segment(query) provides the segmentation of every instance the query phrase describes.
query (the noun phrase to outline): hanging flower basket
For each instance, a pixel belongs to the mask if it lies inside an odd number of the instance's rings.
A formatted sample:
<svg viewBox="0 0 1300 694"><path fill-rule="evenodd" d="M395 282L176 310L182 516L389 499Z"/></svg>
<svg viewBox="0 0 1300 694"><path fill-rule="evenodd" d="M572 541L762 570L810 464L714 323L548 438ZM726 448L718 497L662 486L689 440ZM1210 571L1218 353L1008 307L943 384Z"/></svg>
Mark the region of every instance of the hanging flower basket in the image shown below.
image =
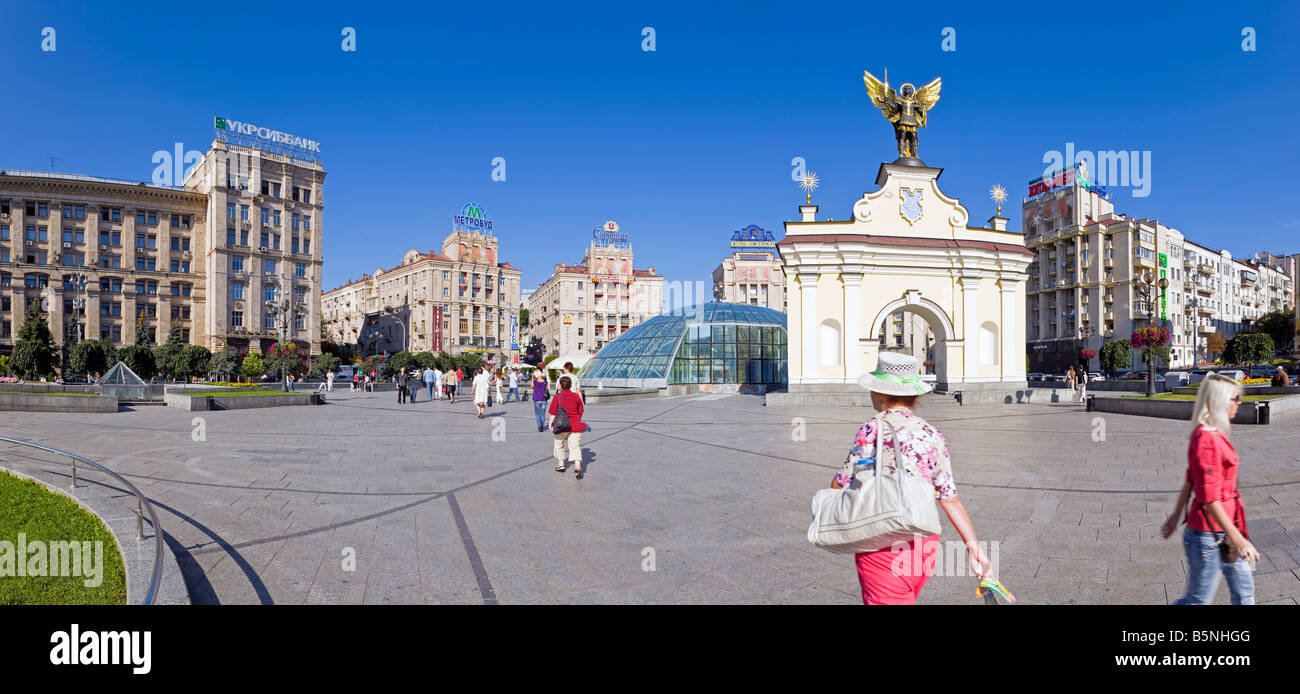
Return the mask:
<svg viewBox="0 0 1300 694"><path fill-rule="evenodd" d="M1085 360L1091 360L1097 356L1097 352L1092 349L1083 349L1080 353L1080 357Z"/></svg>
<svg viewBox="0 0 1300 694"><path fill-rule="evenodd" d="M1150 348L1155 349L1164 348L1170 341L1170 332L1162 326L1144 326L1133 330L1130 340L1131 346L1138 349Z"/></svg>

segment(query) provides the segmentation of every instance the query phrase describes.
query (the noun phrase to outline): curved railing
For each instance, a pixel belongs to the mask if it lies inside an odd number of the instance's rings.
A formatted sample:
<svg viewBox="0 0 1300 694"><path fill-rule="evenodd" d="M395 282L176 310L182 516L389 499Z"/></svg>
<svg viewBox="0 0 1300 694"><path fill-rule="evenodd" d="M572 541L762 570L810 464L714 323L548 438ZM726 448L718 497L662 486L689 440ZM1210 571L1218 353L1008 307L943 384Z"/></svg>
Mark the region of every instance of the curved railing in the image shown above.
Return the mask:
<svg viewBox="0 0 1300 694"><path fill-rule="evenodd" d="M147 593L143 604L149 605L153 604L160 588L162 573L162 559L164 554L162 534L155 509L137 487L117 473L96 462L75 454L26 441L0 436L0 441L28 447L67 457L72 460L72 488L77 488L77 463L82 463L107 474L119 482L137 497L137 540L144 540L143 533L144 514L147 512L154 530L155 556L152 575Z"/></svg>

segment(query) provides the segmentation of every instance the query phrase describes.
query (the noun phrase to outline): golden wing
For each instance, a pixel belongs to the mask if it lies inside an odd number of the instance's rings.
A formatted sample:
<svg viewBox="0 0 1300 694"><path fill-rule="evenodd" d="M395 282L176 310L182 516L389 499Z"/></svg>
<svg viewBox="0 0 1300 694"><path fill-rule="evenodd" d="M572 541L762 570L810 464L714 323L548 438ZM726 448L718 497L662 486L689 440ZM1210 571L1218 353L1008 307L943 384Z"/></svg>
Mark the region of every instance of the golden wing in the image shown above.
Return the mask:
<svg viewBox="0 0 1300 694"><path fill-rule="evenodd" d="M944 84L942 79L936 77L931 83L919 89L913 98L922 112L935 108L935 104L939 103L939 88Z"/></svg>
<svg viewBox="0 0 1300 694"><path fill-rule="evenodd" d="M892 119L894 115L891 103L890 95L891 90L886 85L876 78L869 71L864 71L864 81L869 97L874 105L881 109L886 118Z"/></svg>

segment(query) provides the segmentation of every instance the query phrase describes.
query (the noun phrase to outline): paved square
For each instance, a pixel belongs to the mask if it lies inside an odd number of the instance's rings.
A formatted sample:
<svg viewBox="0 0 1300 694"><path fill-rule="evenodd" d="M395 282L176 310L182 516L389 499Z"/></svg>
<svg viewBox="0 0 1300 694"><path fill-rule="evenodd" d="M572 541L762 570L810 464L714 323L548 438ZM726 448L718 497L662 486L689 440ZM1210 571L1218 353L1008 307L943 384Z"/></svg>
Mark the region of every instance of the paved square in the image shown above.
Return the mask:
<svg viewBox="0 0 1300 694"><path fill-rule="evenodd" d="M497 406L479 421L469 400L398 405L394 393L332 393L328 406L194 413L154 406L108 415L5 413L5 434L79 453L121 472L155 501L194 603L858 603L860 597L851 557L831 555L806 544L810 497L839 467L867 408L768 408L754 396L692 396L592 405L584 418L595 428L582 438L589 474L583 480L553 471L550 434L536 432L531 404ZM1182 595L1186 575L1180 542L1160 540L1158 527L1172 506L1186 467L1186 422L1089 413L1072 404L961 407L935 396L918 411L948 437L959 492L982 540L997 541L1000 576L1022 603L1168 603ZM1257 601L1296 604L1300 585L1300 418L1280 417L1271 426L1237 426L1231 436L1242 457L1241 485L1253 539L1264 556L1257 574ZM922 594L921 603L973 603L974 578L936 575ZM67 468L14 448L0 448L0 464L66 485ZM193 441L195 415L202 416L207 440ZM1097 422L1105 424L1105 440L1094 440ZM355 571L343 570L348 553L355 555ZM943 540L958 539L945 520Z"/></svg>

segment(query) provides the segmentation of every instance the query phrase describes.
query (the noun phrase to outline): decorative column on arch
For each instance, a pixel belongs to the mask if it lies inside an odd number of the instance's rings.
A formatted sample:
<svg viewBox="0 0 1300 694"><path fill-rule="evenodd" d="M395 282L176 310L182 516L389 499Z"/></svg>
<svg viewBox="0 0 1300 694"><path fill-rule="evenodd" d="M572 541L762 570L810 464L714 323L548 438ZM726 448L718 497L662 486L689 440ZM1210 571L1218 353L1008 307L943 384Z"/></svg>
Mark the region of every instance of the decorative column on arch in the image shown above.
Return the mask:
<svg viewBox="0 0 1300 694"><path fill-rule="evenodd" d="M999 338L1001 352L1000 359L1001 381L1025 381L1025 360L1023 354L1017 355L1017 349L1026 344L1024 327L1019 317L1024 311L1017 311L1017 287L1019 283L1004 277L999 280L1001 304L1001 321Z"/></svg>
<svg viewBox="0 0 1300 694"><path fill-rule="evenodd" d="M841 268L844 295L843 299L842 342L841 354L844 371L844 384L855 384L862 371L862 349L860 343L862 326L865 319L861 314L861 285L865 270L860 266L846 265Z"/></svg>
<svg viewBox="0 0 1300 694"><path fill-rule="evenodd" d="M801 318L801 380L807 382L815 377L818 354L817 286L820 275L820 268L798 268L798 279L800 286Z"/></svg>
<svg viewBox="0 0 1300 694"><path fill-rule="evenodd" d="M967 276L960 278L962 293L962 307L963 369L962 380L974 379L979 373L979 350L980 346L978 293L980 278Z"/></svg>

